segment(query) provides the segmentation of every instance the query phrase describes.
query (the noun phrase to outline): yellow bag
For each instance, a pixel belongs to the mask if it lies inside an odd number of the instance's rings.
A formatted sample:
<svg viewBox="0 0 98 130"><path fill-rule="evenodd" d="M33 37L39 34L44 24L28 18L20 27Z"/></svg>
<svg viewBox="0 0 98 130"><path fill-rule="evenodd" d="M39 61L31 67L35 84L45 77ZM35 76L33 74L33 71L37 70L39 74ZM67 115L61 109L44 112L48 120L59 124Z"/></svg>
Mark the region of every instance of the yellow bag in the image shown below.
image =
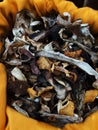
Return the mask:
<svg viewBox="0 0 98 130"><path fill-rule="evenodd" d="M63 0L4 0L4 1L0 3L0 37L6 36L6 35L12 27L13 24L15 20L16 13L21 10L23 9L27 9L40 16L46 13L46 12L50 12L53 9L57 11L61 14L66 11L70 13L72 17L72 20L74 20L78 18L82 18L83 20L83 22L85 22L89 23L91 27L93 32L97 33L98 27L97 21L98 15L98 11L96 11L92 9L87 7L83 8L78 8L71 2L70 2ZM13 109L8 106L7 106L6 102L7 98L6 92L7 82L7 77L6 70L5 66L1 63L0 64L0 130L25 130L29 129L30 130L62 130L59 128L57 128L45 123L26 117L23 115L17 112ZM98 116L98 111L89 116L83 123L73 124L68 124L62 129L65 130L98 130L98 124L97 126ZM2 43L0 41L0 52L2 48Z"/></svg>

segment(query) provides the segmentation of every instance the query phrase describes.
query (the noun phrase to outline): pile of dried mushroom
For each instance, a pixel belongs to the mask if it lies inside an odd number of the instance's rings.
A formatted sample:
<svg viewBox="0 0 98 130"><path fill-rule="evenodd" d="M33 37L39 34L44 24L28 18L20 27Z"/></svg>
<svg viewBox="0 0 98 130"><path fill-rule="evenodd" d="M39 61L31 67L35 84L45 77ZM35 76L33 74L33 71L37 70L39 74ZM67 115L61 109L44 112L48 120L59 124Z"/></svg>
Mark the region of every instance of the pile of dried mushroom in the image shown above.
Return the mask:
<svg viewBox="0 0 98 130"><path fill-rule="evenodd" d="M38 120L43 121L55 126L59 127L63 127L67 123L76 123L81 122L90 114L98 109L98 51L98 47L96 43L95 44L95 39L90 32L88 24L82 24L82 20L78 19L77 21L71 22L70 14L66 12L61 16L53 12L41 17L36 19L32 13L27 10L23 10L17 13L15 25L12 31L13 32L9 37L5 39L2 53L0 61L6 65L8 77L7 96L7 101L8 105L12 107L21 113L27 116Z"/></svg>

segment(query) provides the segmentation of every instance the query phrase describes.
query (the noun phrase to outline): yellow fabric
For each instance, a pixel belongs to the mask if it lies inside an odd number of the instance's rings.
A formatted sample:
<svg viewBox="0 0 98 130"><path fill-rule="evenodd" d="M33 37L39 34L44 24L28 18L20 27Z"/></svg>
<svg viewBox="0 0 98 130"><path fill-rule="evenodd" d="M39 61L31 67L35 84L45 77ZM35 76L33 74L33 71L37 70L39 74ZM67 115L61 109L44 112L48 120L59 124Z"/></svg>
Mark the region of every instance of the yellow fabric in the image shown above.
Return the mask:
<svg viewBox="0 0 98 130"><path fill-rule="evenodd" d="M97 22L98 16L98 11L96 11L92 9L87 7L83 8L78 8L71 2L70 2L63 0L4 0L4 1L0 3L0 37L5 36L9 31L13 25L14 24L15 18L17 12L23 9L28 9L37 15L41 16L47 12L51 11L53 9L57 11L61 14L66 11L67 11L71 14L72 18L72 20L74 20L78 18L82 18L83 20L83 22L88 22L91 26L93 31L96 33L98 32L98 26ZM7 78L6 70L5 66L1 63L0 64L0 130L28 130L26 129L33 130L62 130L59 128L57 128L49 125L45 123L41 122L35 120L24 116L8 106L7 107L6 101L7 97L6 96ZM68 124L62 129L65 130L98 130L98 124L97 126L98 116L98 111L88 117L83 123L75 124ZM0 45L0 51L2 47L2 46L1 42Z"/></svg>
<svg viewBox="0 0 98 130"><path fill-rule="evenodd" d="M3 64L0 64L0 75L1 73L0 80L0 130L4 130L5 129L6 119L6 91L7 79L6 72L5 68Z"/></svg>

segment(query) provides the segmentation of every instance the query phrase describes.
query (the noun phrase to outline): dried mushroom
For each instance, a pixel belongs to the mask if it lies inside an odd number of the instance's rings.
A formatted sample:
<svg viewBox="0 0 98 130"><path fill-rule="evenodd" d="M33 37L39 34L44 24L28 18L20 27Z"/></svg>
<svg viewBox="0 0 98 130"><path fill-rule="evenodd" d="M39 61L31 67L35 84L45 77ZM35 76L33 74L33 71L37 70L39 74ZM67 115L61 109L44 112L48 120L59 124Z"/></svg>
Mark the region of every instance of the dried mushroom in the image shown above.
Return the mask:
<svg viewBox="0 0 98 130"><path fill-rule="evenodd" d="M88 23L82 24L81 18L71 23L71 18L70 14L66 12L61 16L55 12L51 12L37 19L29 10L23 10L18 12L16 16L16 21L14 27L12 31L13 34L11 38L7 37L4 42L3 49L0 60L6 65L8 77L7 96L7 101L8 105L12 107L17 111L25 115L33 118L39 120L43 121L55 126L59 127L63 127L67 123L76 123L81 122L90 114L98 109L98 53L98 48L96 42L96 40L90 31Z"/></svg>

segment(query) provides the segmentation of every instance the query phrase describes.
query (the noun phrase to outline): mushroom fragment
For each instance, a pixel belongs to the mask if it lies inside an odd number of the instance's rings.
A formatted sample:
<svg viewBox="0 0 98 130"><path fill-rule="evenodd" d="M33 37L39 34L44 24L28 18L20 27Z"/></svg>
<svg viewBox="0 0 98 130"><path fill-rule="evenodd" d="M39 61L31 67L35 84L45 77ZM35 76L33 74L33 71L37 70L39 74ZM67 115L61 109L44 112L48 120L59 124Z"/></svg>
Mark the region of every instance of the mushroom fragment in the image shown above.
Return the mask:
<svg viewBox="0 0 98 130"><path fill-rule="evenodd" d="M28 117L29 117L28 113L24 110L18 106L17 101L15 102L13 102L12 105L17 111Z"/></svg>
<svg viewBox="0 0 98 130"><path fill-rule="evenodd" d="M21 81L27 81L26 77L25 76L22 72L18 67L15 67L11 72L12 75L16 78Z"/></svg>
<svg viewBox="0 0 98 130"><path fill-rule="evenodd" d="M39 67L39 69L45 69L50 70L51 68L51 63L48 58L42 57L40 57L37 62L37 64Z"/></svg>
<svg viewBox="0 0 98 130"><path fill-rule="evenodd" d="M74 116L74 108L75 110L74 103L72 101L68 101L66 104L61 107L58 113L62 115Z"/></svg>
<svg viewBox="0 0 98 130"><path fill-rule="evenodd" d="M31 99L37 97L37 92L31 88L28 88L27 91L28 92Z"/></svg>
<svg viewBox="0 0 98 130"><path fill-rule="evenodd" d="M41 88L38 92L38 96L39 96L45 92L46 92L53 89L53 86L48 86L45 88Z"/></svg>

